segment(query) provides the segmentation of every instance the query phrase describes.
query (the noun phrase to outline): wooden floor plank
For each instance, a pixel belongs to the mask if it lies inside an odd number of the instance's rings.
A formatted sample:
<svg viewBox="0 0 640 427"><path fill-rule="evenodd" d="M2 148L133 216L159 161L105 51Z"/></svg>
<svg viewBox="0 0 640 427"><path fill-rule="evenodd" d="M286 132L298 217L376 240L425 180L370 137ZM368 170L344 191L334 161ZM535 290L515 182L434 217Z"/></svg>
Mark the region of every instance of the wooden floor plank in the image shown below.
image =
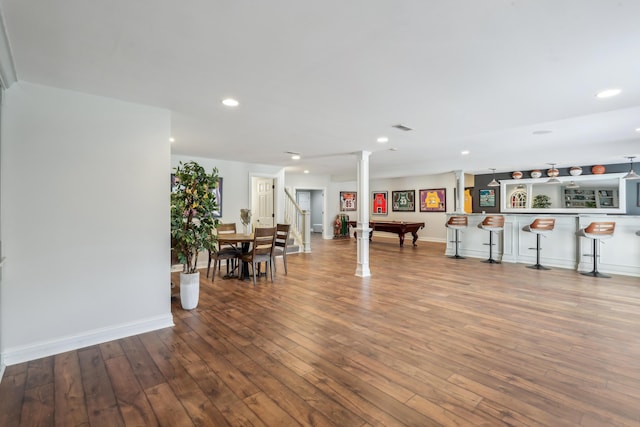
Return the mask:
<svg viewBox="0 0 640 427"><path fill-rule="evenodd" d="M213 282L202 274L200 305L192 311L181 310L178 299L171 302L176 326L8 367L0 385L0 425L12 427L24 425L76 425L99 426L137 425L324 426L406 426L638 427L640 421L640 278L615 276L610 279L590 278L564 268L538 272L516 264L487 265L475 259L455 260L445 257L443 244L420 242L420 246L400 248L395 240L374 239L370 247L371 278L354 277L356 246L353 240L322 240L314 236L312 252L288 256L288 276L279 269L274 282L260 278L258 284L219 277Z"/></svg>

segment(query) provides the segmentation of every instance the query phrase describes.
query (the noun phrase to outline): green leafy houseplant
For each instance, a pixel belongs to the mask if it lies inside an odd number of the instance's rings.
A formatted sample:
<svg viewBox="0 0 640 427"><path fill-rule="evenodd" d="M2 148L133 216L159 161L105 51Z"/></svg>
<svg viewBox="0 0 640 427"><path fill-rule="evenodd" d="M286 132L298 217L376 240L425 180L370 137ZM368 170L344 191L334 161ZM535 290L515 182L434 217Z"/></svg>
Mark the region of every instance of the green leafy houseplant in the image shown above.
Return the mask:
<svg viewBox="0 0 640 427"><path fill-rule="evenodd" d="M174 168L175 184L171 194L171 233L173 248L178 259L183 265L183 272L189 274L197 272L197 259L200 252L206 250L215 251L217 239L213 233L219 222L212 214L219 206L212 190L218 185L219 178L217 167L208 175L203 167L194 162L188 162L184 164L180 162L178 166Z"/></svg>
<svg viewBox="0 0 640 427"><path fill-rule="evenodd" d="M542 194L539 194L534 197L532 204L532 208L549 208L551 205L550 197L546 195Z"/></svg>

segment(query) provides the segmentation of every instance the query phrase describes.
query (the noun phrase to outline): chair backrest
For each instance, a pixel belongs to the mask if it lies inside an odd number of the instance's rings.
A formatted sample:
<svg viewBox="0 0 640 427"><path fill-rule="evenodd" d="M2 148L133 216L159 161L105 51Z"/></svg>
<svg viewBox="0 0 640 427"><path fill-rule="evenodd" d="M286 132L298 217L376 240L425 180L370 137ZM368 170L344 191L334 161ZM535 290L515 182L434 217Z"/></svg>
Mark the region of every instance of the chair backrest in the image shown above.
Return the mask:
<svg viewBox="0 0 640 427"><path fill-rule="evenodd" d="M234 223L220 223L217 228L218 235L219 234L234 234L237 232L236 229L236 224Z"/></svg>
<svg viewBox="0 0 640 427"><path fill-rule="evenodd" d="M234 234L237 232L236 229L236 224L234 223L220 223L217 228L217 234L219 235L230 234ZM218 241L218 248L220 249L224 247L225 248L234 246L231 244L220 244Z"/></svg>
<svg viewBox="0 0 640 427"><path fill-rule="evenodd" d="M460 227L469 225L468 224L468 220L467 216L451 216L448 221L446 225L452 226L456 226Z"/></svg>
<svg viewBox="0 0 640 427"><path fill-rule="evenodd" d="M592 222L586 227L584 231L586 234L603 235L613 235L615 227L616 222Z"/></svg>
<svg viewBox="0 0 640 427"><path fill-rule="evenodd" d="M277 224L276 227L275 246L280 247L286 249L289 236L290 226L289 224Z"/></svg>
<svg viewBox="0 0 640 427"><path fill-rule="evenodd" d="M483 226L488 227L504 227L504 216L500 215L488 215L490 216L486 216L482 223Z"/></svg>
<svg viewBox="0 0 640 427"><path fill-rule="evenodd" d="M530 225L531 230L532 229L541 230L553 230L554 228L555 222L555 218L536 218Z"/></svg>
<svg viewBox="0 0 640 427"><path fill-rule="evenodd" d="M261 227L259 228L255 228L254 233L254 238L252 247L251 252L254 257L260 255L266 255L271 256L273 251L274 244L276 233L276 227Z"/></svg>

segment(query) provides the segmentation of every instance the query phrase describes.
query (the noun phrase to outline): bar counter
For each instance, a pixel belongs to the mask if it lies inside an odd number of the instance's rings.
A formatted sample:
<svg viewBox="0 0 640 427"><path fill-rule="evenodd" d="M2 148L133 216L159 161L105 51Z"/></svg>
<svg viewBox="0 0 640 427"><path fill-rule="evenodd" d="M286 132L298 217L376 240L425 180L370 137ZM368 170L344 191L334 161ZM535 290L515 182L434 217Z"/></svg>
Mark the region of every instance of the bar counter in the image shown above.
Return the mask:
<svg viewBox="0 0 640 427"><path fill-rule="evenodd" d="M598 270L607 273L640 277L640 236L636 233L640 232L640 216L630 215L584 214L557 214L553 215L529 214L468 214L468 227L460 232L459 254L465 257L486 259L489 255L489 232L478 227L486 215L503 215L505 219L504 232L494 234L493 257L503 262L518 263L532 265L536 263L536 234L522 230L524 226L531 224L536 217L552 217L556 219L554 230L547 236L541 238L541 264L545 266L573 269L581 272L592 270L593 264L593 244L591 239L578 236L578 231L593 222L608 221L616 221L614 236L600 243L600 258L598 262ZM447 238L446 255L451 256L455 254L455 235L454 230L447 228ZM460 214L450 213L447 217Z"/></svg>

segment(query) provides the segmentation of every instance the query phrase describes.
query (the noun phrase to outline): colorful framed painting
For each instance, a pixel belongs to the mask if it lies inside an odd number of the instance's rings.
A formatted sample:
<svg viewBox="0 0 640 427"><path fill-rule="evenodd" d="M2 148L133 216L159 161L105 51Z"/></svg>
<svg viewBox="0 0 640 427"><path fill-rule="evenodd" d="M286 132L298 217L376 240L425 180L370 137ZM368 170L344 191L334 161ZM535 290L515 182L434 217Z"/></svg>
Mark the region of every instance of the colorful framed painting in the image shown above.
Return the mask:
<svg viewBox="0 0 640 427"><path fill-rule="evenodd" d="M479 191L479 203L480 207L494 207L496 206L495 195L495 190L493 189L482 189L480 190Z"/></svg>
<svg viewBox="0 0 640 427"><path fill-rule="evenodd" d="M409 190L407 191L392 191L392 210L396 211L415 212L415 190Z"/></svg>
<svg viewBox="0 0 640 427"><path fill-rule="evenodd" d="M340 211L357 211L357 192L353 192L341 191L340 194Z"/></svg>
<svg viewBox="0 0 640 427"><path fill-rule="evenodd" d="M446 212L446 188L440 188L438 189L423 189L419 190L420 212Z"/></svg>
<svg viewBox="0 0 640 427"><path fill-rule="evenodd" d="M379 192L372 192L372 212L371 210L372 215L388 215L388 191L381 191Z"/></svg>

